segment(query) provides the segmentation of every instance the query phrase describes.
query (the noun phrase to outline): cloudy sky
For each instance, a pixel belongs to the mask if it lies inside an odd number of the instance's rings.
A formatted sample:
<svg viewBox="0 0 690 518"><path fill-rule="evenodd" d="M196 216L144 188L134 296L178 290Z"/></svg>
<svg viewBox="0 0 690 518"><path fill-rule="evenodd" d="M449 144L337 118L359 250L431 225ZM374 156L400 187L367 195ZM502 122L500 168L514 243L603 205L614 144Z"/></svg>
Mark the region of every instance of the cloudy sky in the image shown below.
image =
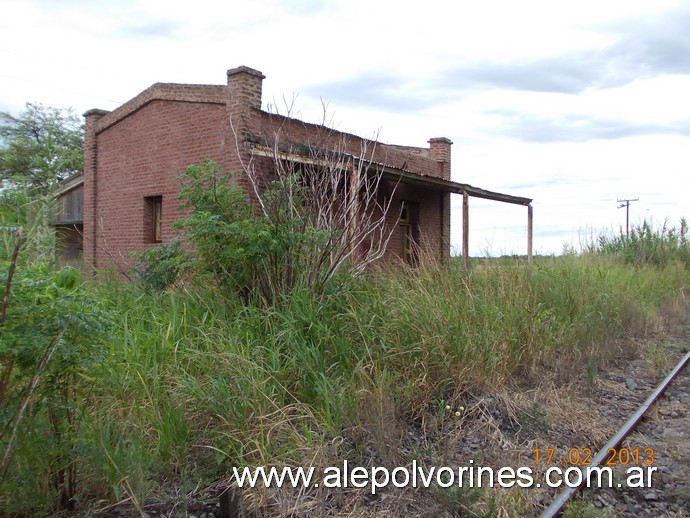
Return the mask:
<svg viewBox="0 0 690 518"><path fill-rule="evenodd" d="M676 223L687 211L690 182L690 3L686 0L519 0L427 0L423 3L391 0L0 0L0 111L18 112L27 100L81 112L91 108L113 109L155 82L225 84L225 70L244 64L264 72L264 102L279 106L296 96L296 114L308 121L320 121L323 101L337 129L398 144L426 146L429 137L448 136L453 142L453 180L534 200L536 253L560 253L566 243L577 248L601 231L618 231L625 223L625 209L617 209L617 199L640 198L631 205L631 222ZM526 253L526 208L470 199L471 253L476 254ZM461 199L454 196L452 240L458 250L461 242Z"/></svg>

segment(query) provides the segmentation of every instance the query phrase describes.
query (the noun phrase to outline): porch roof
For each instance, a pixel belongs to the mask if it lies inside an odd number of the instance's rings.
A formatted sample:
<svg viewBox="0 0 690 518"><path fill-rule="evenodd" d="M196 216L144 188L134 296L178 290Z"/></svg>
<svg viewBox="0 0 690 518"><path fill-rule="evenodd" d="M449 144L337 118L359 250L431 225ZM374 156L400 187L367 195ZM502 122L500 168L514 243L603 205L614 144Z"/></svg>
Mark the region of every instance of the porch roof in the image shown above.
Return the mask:
<svg viewBox="0 0 690 518"><path fill-rule="evenodd" d="M382 172L383 178L394 181L423 186L427 188L458 194L466 193L470 196L495 201L526 206L530 205L533 199L500 193L445 179L392 167L386 164L374 162L346 153L337 153L357 162L363 162L377 169ZM327 162L329 157L336 152L331 151L320 152L315 156L311 154L308 146L299 146L291 145L289 151L279 150L280 158L300 163L318 164ZM276 151L272 148L255 142L250 142L251 153L258 156L274 157Z"/></svg>
<svg viewBox="0 0 690 518"><path fill-rule="evenodd" d="M465 192L470 196L495 201L526 206L530 205L533 200L531 198L521 197L506 194L475 187L471 185L429 176L391 168L383 166L383 173L384 178L395 180L399 180L405 183L421 185L426 187L453 193L458 194L464 194Z"/></svg>

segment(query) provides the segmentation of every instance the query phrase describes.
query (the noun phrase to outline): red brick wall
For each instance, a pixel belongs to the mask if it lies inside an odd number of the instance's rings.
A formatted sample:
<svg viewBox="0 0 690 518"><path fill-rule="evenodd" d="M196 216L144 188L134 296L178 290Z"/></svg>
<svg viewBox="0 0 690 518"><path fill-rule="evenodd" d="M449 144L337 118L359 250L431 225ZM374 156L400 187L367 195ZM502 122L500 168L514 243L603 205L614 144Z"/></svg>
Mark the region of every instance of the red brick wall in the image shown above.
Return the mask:
<svg viewBox="0 0 690 518"><path fill-rule="evenodd" d="M180 176L188 165L210 158L225 166L227 172L242 172L242 165L253 159L263 173L269 173L270 159L251 157L248 146L242 143L245 136L263 139L271 146L278 131L281 144L304 144L320 148L333 148L387 166L423 175L449 179L450 175L450 142L446 139L431 139L431 149L388 145L260 111L262 74L243 67L228 71L228 86L155 84L113 112L90 111L86 117L84 192L84 258L99 268L108 268L115 264L120 271L126 271L135 262L129 254L153 246L146 235L145 197L161 196L163 204L163 243L173 236L171 225L179 217L177 196L181 186ZM437 190L401 184L397 188L388 218L390 225L395 225L403 199L419 204L419 245L436 257L447 257L449 253L450 196ZM387 254L389 258L397 256L401 248L399 227L395 226ZM387 196L393 187L389 182Z"/></svg>
<svg viewBox="0 0 690 518"><path fill-rule="evenodd" d="M271 145L277 139L283 143L295 143L306 144L319 148L337 148L341 151L387 166L431 177L450 179L450 141L446 139L433 139L436 152L432 158L429 148L417 148L389 145L368 140L355 135L339 132L320 126L252 109L251 131L255 136L266 139ZM447 167L438 160L447 158ZM448 141L447 146L437 141Z"/></svg>
<svg viewBox="0 0 690 518"><path fill-rule="evenodd" d="M94 208L96 217L95 228L86 229L86 238L95 239L96 248L94 264L98 267L110 267L113 259L120 271L126 271L134 262L129 253L141 251L152 245L144 234L145 197L162 196L163 243L173 236L172 223L181 215L177 210L180 204L177 198L181 185L179 177L189 165L209 158L225 165L236 143L229 133L225 105L221 104L153 100L97 135L97 194Z"/></svg>
<svg viewBox="0 0 690 518"><path fill-rule="evenodd" d="M417 204L419 210L418 227L418 244L422 260L428 255L437 259L445 258L444 250L448 239L443 237L444 223L441 199L444 195L441 191L403 184L398 184L393 194L393 201L386 219L389 227L394 227L385 257L388 260L400 257L402 245L401 240L401 230L398 220L403 202ZM394 185L388 181L385 191L391 193Z"/></svg>

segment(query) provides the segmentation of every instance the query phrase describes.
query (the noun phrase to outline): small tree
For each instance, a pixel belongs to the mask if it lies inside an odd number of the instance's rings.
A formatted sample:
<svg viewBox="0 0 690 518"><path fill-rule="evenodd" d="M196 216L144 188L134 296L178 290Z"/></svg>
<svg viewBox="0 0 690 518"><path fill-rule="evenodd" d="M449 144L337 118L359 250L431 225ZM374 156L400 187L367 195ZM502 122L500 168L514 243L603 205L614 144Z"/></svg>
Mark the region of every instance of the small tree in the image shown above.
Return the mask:
<svg viewBox="0 0 690 518"><path fill-rule="evenodd" d="M288 294L297 287L315 288L305 275L307 262L328 239L330 233L303 226L302 206L291 207L285 204L287 190L291 191L291 200L296 201L300 187L294 184L287 189L277 183L261 193L261 206L269 207L276 217L272 219L257 213L248 200L247 193L227 175L222 174L222 167L207 159L203 164L195 164L188 167L182 178L184 184L178 197L184 203L180 208L189 210L189 215L175 222L174 227L182 230L179 238L166 246L156 248L142 254L143 264L139 267L141 279L148 288L161 289L175 281L179 275L192 274L197 279L209 276L224 287L241 294L248 300L257 298L273 304L281 295Z"/></svg>
<svg viewBox="0 0 690 518"><path fill-rule="evenodd" d="M194 269L197 265L196 257L201 260L199 265L203 273L209 273L222 284L236 291L243 292L257 287L256 270L268 254L278 246L260 218L255 217L243 190L232 183L230 175L222 175L222 168L212 161L207 160L202 164L190 165L182 177L184 184L178 197L183 202L182 209L190 209L190 215L175 222L174 227L185 230L181 236L194 246L194 257L183 263L183 268Z"/></svg>
<svg viewBox="0 0 690 518"><path fill-rule="evenodd" d="M270 115L282 121L277 129L267 134L254 137L258 152L270 161L268 167L254 156L242 166L260 208L260 214L275 229L289 227L293 236L301 236L301 240L290 244L297 247L293 254L300 261L292 261L287 265L277 265L271 276L275 277L296 265L307 287L315 292L320 293L337 272L345 271L354 276L361 274L368 266L383 257L396 223L389 216L392 199L398 184L391 185L386 195L382 195L383 177L382 169L376 166L377 140L355 139L354 149L347 136L328 127L325 108L321 124L302 128L302 123L289 117L291 110L288 106L288 116ZM308 141L303 143L297 135L308 135ZM240 148L239 136L235 133L238 152ZM271 196L265 196L267 185Z"/></svg>
<svg viewBox="0 0 690 518"><path fill-rule="evenodd" d="M38 103L27 102L24 111L17 116L4 112L0 112L0 179L14 186L23 187L38 193L47 193L55 183L83 170L83 127L79 118L70 110L48 107Z"/></svg>

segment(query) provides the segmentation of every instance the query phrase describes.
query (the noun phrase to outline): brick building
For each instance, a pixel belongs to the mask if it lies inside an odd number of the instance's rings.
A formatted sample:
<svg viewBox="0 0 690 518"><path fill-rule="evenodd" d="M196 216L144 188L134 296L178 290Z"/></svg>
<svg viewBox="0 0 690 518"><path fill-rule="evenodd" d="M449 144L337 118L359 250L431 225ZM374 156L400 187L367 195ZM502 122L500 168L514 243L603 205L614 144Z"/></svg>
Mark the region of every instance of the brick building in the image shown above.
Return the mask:
<svg viewBox="0 0 690 518"><path fill-rule="evenodd" d="M325 127L266 112L261 109L263 76L259 71L244 66L228 70L226 85L155 84L113 111L93 109L85 113L85 161L83 178L71 186L83 190L83 221L69 221L83 232L83 259L97 268L115 267L125 272L133 262L130 254L169 240L173 235L172 223L180 217L178 195L181 185L179 177L189 165L210 159L222 165L227 172L241 172L244 164L252 162L267 170L271 168L270 145L264 136L275 135L279 128L293 149L312 146L315 138ZM392 196L390 208L392 233L385 256L411 260L412 244L418 245L437 258L447 258L450 252L450 193L474 196L527 205L531 200L491 192L451 181L451 141L446 138L431 138L425 148L377 144L367 146L372 152L362 159L385 178L380 187L382 197ZM339 152L356 156L371 142L356 136L331 130L318 142L321 147L338 146ZM298 152L290 159L301 160Z"/></svg>

